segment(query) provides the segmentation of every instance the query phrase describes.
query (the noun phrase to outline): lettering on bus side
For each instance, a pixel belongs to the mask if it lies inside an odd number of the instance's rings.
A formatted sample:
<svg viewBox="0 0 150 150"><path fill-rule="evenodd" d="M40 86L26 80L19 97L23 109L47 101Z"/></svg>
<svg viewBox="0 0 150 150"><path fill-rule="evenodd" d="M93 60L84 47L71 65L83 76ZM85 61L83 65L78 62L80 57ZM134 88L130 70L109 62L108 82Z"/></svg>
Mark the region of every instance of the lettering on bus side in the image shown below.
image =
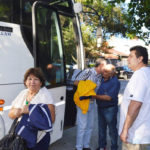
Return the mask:
<svg viewBox="0 0 150 150"><path fill-rule="evenodd" d="M13 33L13 28L4 26L0 26L0 35L5 36L11 36L12 31Z"/></svg>
<svg viewBox="0 0 150 150"><path fill-rule="evenodd" d="M5 36L11 36L11 33L10 32L0 31L0 35Z"/></svg>

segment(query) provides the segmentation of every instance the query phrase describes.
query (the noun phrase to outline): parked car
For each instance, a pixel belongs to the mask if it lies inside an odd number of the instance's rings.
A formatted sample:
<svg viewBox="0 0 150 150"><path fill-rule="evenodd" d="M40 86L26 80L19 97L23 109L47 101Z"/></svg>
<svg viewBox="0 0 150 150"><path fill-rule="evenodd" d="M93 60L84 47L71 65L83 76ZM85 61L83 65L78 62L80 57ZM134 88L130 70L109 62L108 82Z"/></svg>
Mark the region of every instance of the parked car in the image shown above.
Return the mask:
<svg viewBox="0 0 150 150"><path fill-rule="evenodd" d="M115 68L117 69L116 70L118 78L122 78L126 80L131 78L131 77L133 73L133 71L132 70L127 67L129 66L119 66Z"/></svg>

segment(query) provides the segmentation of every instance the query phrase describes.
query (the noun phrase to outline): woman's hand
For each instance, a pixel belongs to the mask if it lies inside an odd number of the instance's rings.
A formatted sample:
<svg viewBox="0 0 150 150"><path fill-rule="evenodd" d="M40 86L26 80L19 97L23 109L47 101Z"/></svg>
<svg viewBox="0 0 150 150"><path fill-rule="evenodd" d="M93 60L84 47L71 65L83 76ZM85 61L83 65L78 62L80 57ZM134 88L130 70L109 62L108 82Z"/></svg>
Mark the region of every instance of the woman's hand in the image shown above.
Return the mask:
<svg viewBox="0 0 150 150"><path fill-rule="evenodd" d="M29 112L29 105L24 105L22 109L22 114L28 114Z"/></svg>
<svg viewBox="0 0 150 150"><path fill-rule="evenodd" d="M11 109L8 114L8 115L11 119L15 119L20 117L22 114L22 109L20 108L11 108Z"/></svg>

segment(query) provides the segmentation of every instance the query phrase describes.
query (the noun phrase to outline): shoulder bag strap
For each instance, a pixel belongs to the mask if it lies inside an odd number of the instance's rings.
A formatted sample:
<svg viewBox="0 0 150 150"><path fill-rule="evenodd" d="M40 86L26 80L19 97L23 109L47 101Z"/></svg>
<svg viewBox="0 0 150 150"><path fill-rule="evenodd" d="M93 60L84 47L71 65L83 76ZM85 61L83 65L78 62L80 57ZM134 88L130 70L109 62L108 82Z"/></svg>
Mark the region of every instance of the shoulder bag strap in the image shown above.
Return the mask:
<svg viewBox="0 0 150 150"><path fill-rule="evenodd" d="M87 74L87 76L84 80L84 81L88 79L92 73L90 69L89 70Z"/></svg>
<svg viewBox="0 0 150 150"><path fill-rule="evenodd" d="M13 134L18 123L18 118L16 118L13 122L10 128L8 133L11 134L12 133Z"/></svg>
<svg viewBox="0 0 150 150"><path fill-rule="evenodd" d="M79 74L78 72L76 76L75 77L75 81L77 77L81 74L83 70L81 70L80 72L79 70Z"/></svg>
<svg viewBox="0 0 150 150"><path fill-rule="evenodd" d="M84 74L83 75L81 80L87 80L91 74L90 72L91 72L89 68L89 71ZM76 81L76 79L80 74L86 70L85 68L84 70L82 70L76 75L75 79Z"/></svg>

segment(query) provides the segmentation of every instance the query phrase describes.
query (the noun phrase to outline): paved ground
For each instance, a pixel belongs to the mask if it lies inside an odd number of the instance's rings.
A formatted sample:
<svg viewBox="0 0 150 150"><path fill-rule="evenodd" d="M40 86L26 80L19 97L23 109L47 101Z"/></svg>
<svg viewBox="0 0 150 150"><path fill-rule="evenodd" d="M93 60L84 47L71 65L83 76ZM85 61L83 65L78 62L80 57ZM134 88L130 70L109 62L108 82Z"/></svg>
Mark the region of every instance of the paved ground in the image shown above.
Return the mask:
<svg viewBox="0 0 150 150"><path fill-rule="evenodd" d="M49 150L73 150L75 149L76 135L76 125L75 127L68 129L65 130L63 135L62 139L61 139L54 143L50 146ZM97 141L98 137L97 132L98 132L97 121L97 114L96 112L95 119L96 120L95 123L94 128L91 140L91 144L92 150L95 150L96 149L98 145ZM122 95L125 87L127 83L127 81L121 80L121 87L119 97L119 106L120 104L122 99ZM107 146L107 150L110 150L110 140L108 135L107 137L107 142L108 140ZM122 149L121 148L121 143L119 139L118 141L119 145L119 149L118 150ZM119 114L118 115L119 117Z"/></svg>

